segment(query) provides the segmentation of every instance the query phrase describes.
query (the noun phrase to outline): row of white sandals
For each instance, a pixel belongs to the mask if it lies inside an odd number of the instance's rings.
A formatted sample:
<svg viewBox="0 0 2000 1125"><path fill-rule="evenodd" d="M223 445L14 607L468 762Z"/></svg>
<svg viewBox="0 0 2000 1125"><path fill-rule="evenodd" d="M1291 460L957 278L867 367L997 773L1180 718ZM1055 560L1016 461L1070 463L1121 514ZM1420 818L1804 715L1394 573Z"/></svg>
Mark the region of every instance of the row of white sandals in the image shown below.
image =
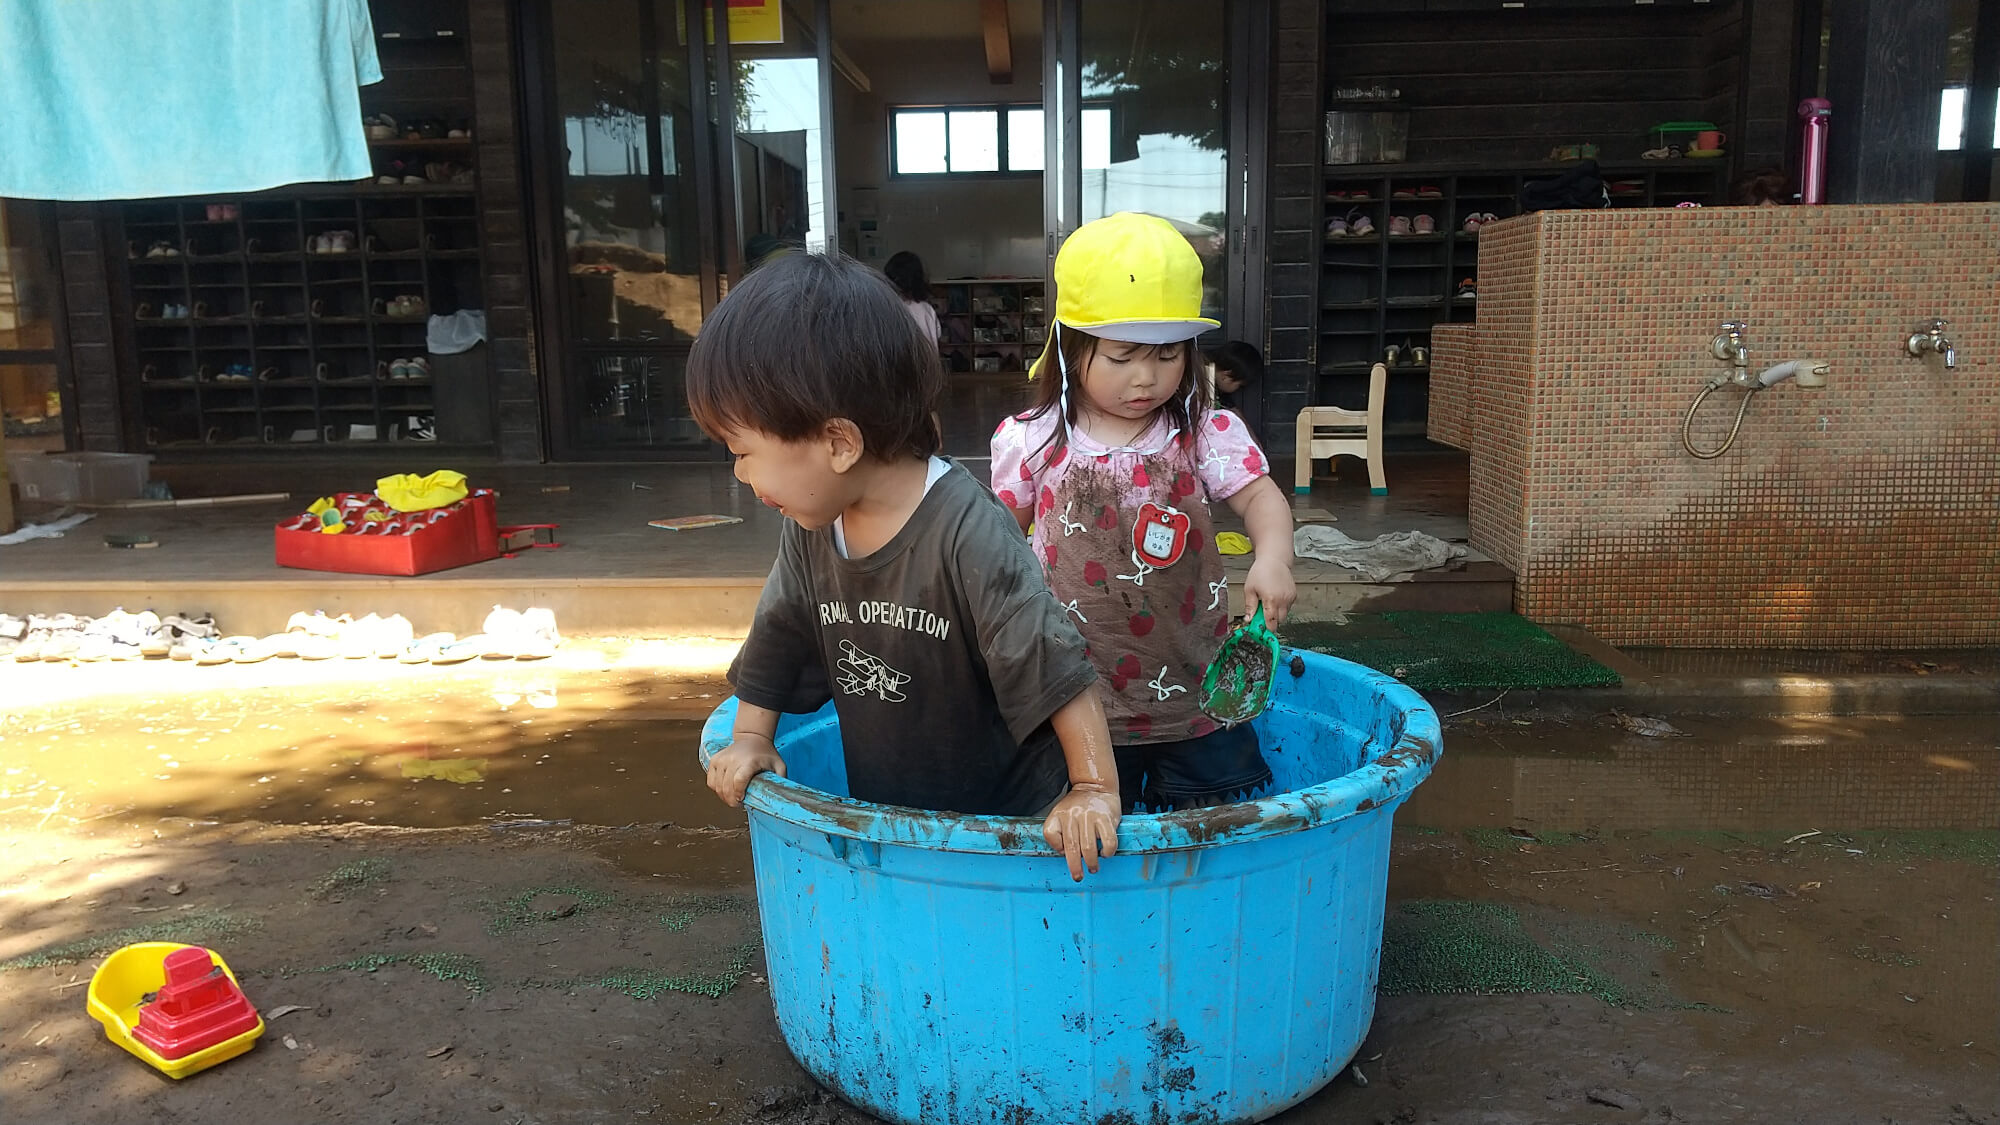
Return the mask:
<svg viewBox="0 0 2000 1125"><path fill-rule="evenodd" d="M0 614L0 658L10 654L15 661L79 662L165 658L201 664L254 663L278 657L306 659L394 659L406 664L455 664L477 659L543 660L553 655L561 640L553 612L545 607L518 611L495 605L477 634L460 637L446 631L419 635L403 615L330 616L318 611L294 613L282 634L224 636L207 615L159 615L149 610L135 614L120 609L96 619L65 614L21 618Z"/></svg>

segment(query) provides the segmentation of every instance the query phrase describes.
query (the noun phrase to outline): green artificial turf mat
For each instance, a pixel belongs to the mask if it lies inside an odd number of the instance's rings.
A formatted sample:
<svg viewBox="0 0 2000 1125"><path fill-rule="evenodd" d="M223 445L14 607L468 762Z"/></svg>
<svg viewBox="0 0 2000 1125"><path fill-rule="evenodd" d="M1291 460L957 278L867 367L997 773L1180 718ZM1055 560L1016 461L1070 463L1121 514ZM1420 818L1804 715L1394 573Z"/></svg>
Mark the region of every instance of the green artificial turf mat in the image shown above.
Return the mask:
<svg viewBox="0 0 2000 1125"><path fill-rule="evenodd" d="M1538 689L1618 686L1620 679L1614 671L1576 651L1528 620L1510 613L1442 613L1411 611L1353 615L1347 622L1288 622L1281 631L1285 644L1347 659L1395 676L1417 690Z"/></svg>
<svg viewBox="0 0 2000 1125"><path fill-rule="evenodd" d="M1383 995L1432 994L1587 994L1619 1007L1656 1008L1680 1006L1660 978L1656 968L1660 953L1673 950L1671 939L1614 922L1584 918L1542 908L1521 908L1494 902L1418 900L1395 904L1385 917L1379 988Z"/></svg>

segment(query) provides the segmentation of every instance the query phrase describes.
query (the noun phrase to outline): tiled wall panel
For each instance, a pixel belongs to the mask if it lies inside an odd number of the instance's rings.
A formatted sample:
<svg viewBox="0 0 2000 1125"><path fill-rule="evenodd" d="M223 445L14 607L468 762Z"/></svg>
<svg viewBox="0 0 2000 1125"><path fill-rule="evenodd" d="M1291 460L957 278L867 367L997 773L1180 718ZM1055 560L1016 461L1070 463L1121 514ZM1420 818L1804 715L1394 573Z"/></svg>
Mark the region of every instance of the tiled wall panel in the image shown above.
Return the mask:
<svg viewBox="0 0 2000 1125"><path fill-rule="evenodd" d="M1695 646L1926 646L2000 643L2000 323L2000 205L1901 204L1842 207L1539 213L1483 232L1479 322L1464 402L1472 459L1472 541L1518 573L1517 608L1537 621L1581 623L1614 643ZM1748 320L1753 367L1806 357L1832 361L1831 385L1817 391L1788 383L1754 397L1733 449L1716 460L1698 460L1681 448L1681 421L1704 381L1722 367L1706 350L1720 320ZM1959 367L1906 357L1901 342L1921 319L1948 317ZM1710 396L1693 428L1697 445L1713 446L1728 432L1743 393L1727 387Z"/></svg>
<svg viewBox="0 0 2000 1125"><path fill-rule="evenodd" d="M1463 449L1470 449L1467 429L1467 401L1475 328L1472 324L1439 324L1432 330L1427 429L1426 435L1430 440Z"/></svg>

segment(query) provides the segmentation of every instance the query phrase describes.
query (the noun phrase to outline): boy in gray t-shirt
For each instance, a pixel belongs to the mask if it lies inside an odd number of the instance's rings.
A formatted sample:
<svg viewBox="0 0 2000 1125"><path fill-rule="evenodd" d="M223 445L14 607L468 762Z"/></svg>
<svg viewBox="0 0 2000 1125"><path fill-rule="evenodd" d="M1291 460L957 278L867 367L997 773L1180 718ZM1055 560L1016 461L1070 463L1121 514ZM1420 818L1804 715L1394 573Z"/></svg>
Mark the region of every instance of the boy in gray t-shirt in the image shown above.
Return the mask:
<svg viewBox="0 0 2000 1125"><path fill-rule="evenodd" d="M1013 517L965 470L939 457L936 408L943 384L937 353L918 333L886 279L849 259L794 253L746 275L709 317L689 358L686 381L695 420L736 456L736 475L789 519L750 634L729 673L740 703L731 744L711 758L707 783L734 807L757 772L786 770L772 740L780 712L812 712L831 698L840 719L851 796L862 800L973 814L1042 816L1047 842L1067 857L1073 878L1114 852L1121 804L1109 736L1083 640L1050 593Z"/></svg>

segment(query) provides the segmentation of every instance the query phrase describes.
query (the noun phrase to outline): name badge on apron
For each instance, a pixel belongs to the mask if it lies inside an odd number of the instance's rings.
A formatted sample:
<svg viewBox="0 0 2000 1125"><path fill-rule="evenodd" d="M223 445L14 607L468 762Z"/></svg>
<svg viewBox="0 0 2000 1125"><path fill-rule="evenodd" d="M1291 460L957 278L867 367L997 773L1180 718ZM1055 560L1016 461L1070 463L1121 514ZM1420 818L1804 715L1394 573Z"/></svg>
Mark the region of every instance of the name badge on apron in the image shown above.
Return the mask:
<svg viewBox="0 0 2000 1125"><path fill-rule="evenodd" d="M1180 559L1186 548L1191 522L1189 516L1173 507L1164 507L1148 502L1141 506L1134 530L1134 548L1138 558L1154 568L1168 568Z"/></svg>

